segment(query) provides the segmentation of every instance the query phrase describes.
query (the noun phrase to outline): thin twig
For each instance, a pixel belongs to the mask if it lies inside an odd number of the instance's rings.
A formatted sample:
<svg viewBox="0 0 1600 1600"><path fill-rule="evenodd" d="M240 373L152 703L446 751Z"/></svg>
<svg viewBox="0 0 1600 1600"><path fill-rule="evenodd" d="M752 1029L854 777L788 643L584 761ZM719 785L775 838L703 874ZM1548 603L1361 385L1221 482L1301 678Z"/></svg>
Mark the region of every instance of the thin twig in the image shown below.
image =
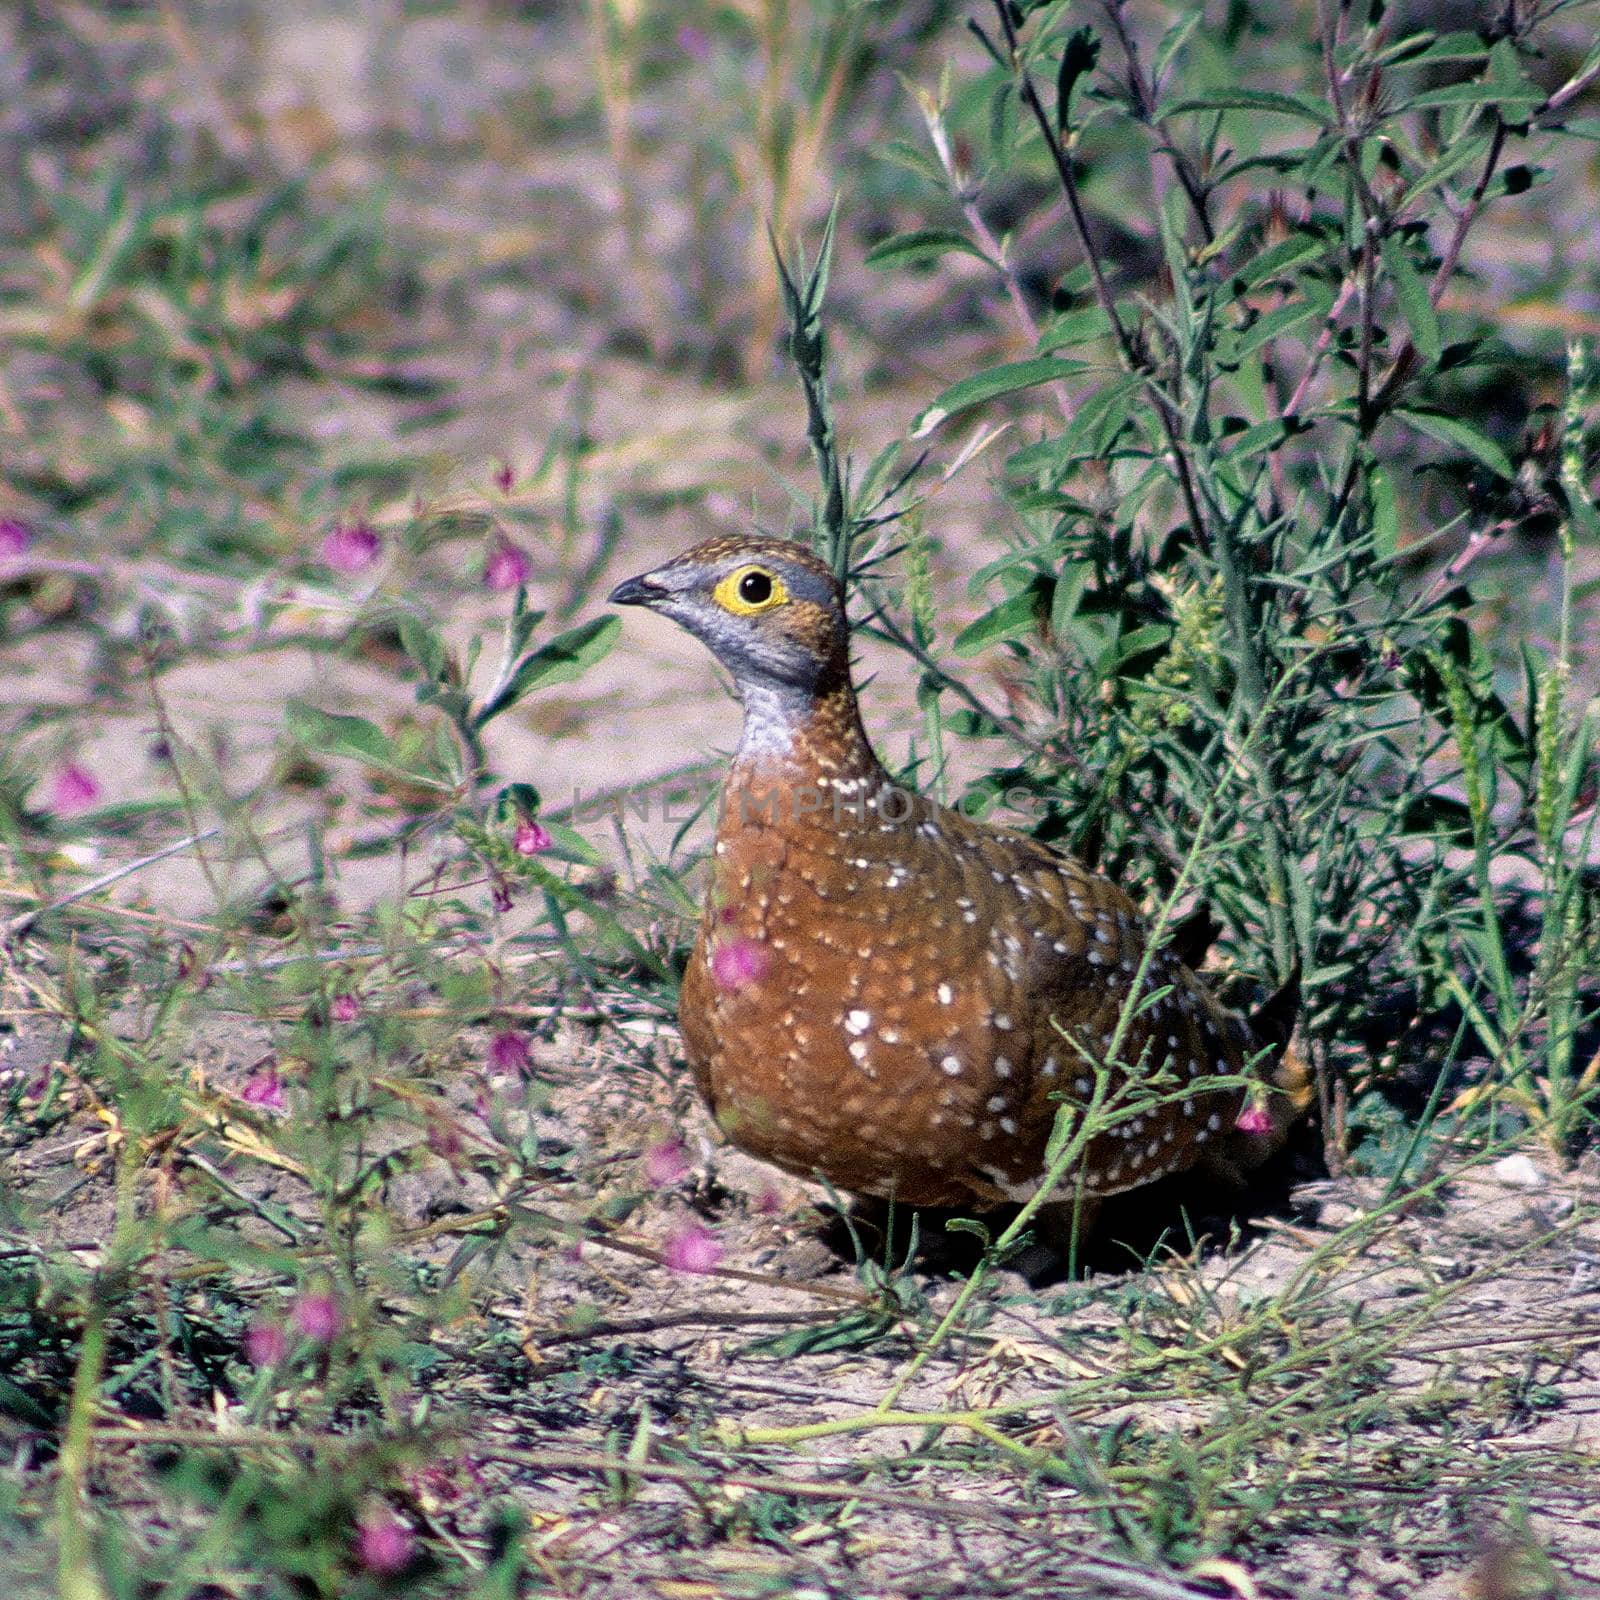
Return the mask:
<svg viewBox="0 0 1600 1600"><path fill-rule="evenodd" d="M1194 484L1192 471L1179 429L1181 418L1176 401L1162 390L1147 362L1143 361L1119 313L1088 224L1071 159L1066 152L1045 109L1031 74L1023 61L1009 0L995 0L995 7L1007 44L1010 63L1022 98L1034 118L1064 190L1080 247L1091 273L1097 299L1111 327L1128 373L1139 375L1157 413L1173 459L1173 467L1195 537L1209 543L1209 531Z"/></svg>
<svg viewBox="0 0 1600 1600"><path fill-rule="evenodd" d="M1167 156L1186 194L1208 245L1215 242L1215 231L1208 211L1208 194L1186 153L1180 149L1163 121L1156 115L1157 87L1144 71L1136 43L1127 27L1124 15L1126 0L1103 0L1103 6L1127 63L1129 87L1132 93L1138 118L1159 135L1158 150Z"/></svg>
<svg viewBox="0 0 1600 1600"><path fill-rule="evenodd" d="M4 926L5 933L12 937L25 935L39 918L70 905L150 866L218 836L221 831L220 826L213 826L187 836L155 852L123 865L48 903L12 917Z"/></svg>

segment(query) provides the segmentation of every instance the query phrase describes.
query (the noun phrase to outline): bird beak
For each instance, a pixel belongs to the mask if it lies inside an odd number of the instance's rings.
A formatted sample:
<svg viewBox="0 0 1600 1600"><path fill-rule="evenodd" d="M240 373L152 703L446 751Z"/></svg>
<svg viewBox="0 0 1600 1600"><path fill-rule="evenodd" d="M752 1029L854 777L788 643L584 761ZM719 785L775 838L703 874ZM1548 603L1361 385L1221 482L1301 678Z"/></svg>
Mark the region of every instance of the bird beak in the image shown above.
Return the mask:
<svg viewBox="0 0 1600 1600"><path fill-rule="evenodd" d="M625 580L614 589L609 596L609 603L616 605L635 605L650 606L665 596L667 590L655 578L653 573L646 573Z"/></svg>

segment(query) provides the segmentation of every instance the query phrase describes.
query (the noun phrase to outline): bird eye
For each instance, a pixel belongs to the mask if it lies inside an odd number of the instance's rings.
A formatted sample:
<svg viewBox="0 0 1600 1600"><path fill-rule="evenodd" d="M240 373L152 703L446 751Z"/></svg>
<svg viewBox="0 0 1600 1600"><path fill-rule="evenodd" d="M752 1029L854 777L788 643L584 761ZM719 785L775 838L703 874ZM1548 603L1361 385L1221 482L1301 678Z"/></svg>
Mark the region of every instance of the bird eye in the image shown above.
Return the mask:
<svg viewBox="0 0 1600 1600"><path fill-rule="evenodd" d="M721 579L714 591L714 598L724 609L738 616L751 616L771 610L787 601L788 594L782 579L763 567L751 565L743 567Z"/></svg>

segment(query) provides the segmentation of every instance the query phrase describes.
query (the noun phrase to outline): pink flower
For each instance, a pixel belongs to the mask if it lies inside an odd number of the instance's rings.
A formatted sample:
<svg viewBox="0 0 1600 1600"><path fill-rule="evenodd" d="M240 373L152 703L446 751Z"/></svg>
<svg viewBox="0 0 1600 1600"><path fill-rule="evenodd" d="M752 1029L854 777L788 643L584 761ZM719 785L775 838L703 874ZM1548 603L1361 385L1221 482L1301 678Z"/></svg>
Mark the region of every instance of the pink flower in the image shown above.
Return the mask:
<svg viewBox="0 0 1600 1600"><path fill-rule="evenodd" d="M678 1138L668 1138L648 1147L644 1159L644 1173L649 1184L655 1188L664 1188L677 1184L689 1174L690 1167L683 1144Z"/></svg>
<svg viewBox="0 0 1600 1600"><path fill-rule="evenodd" d="M507 1030L495 1034L489 1044L487 1054L488 1064L492 1070L504 1073L510 1072L525 1073L531 1071L532 1061L530 1041L525 1033L514 1030Z"/></svg>
<svg viewBox="0 0 1600 1600"><path fill-rule="evenodd" d="M252 1365L258 1368L273 1366L284 1359L288 1352L288 1341L283 1328L276 1322L264 1319L258 1319L252 1323L245 1336L244 1347L246 1356Z"/></svg>
<svg viewBox="0 0 1600 1600"><path fill-rule="evenodd" d="M724 1246L712 1230L697 1222L687 1222L676 1227L667 1235L662 1252L664 1263L672 1270L688 1274L702 1275L711 1272L725 1256Z"/></svg>
<svg viewBox="0 0 1600 1600"><path fill-rule="evenodd" d="M251 1074L242 1087L240 1098L247 1104L269 1111L282 1112L287 1108L282 1083L274 1062L269 1061Z"/></svg>
<svg viewBox="0 0 1600 1600"><path fill-rule="evenodd" d="M526 857L547 851L553 847L554 841L548 830L535 820L524 818L517 823L513 838L513 846L517 853Z"/></svg>
<svg viewBox="0 0 1600 1600"><path fill-rule="evenodd" d="M8 517L0 517L0 559L20 557L27 552L32 540L32 532L26 524L14 518Z"/></svg>
<svg viewBox="0 0 1600 1600"><path fill-rule="evenodd" d="M713 952L710 963L713 980L720 989L736 990L750 983L758 982L765 977L770 966L770 954L761 943L748 939L738 938L719 944Z"/></svg>
<svg viewBox="0 0 1600 1600"><path fill-rule="evenodd" d="M386 1511L365 1517L357 1525L356 1547L359 1560L369 1570L380 1575L394 1575L409 1565L415 1554L417 1541L411 1528L392 1514Z"/></svg>
<svg viewBox="0 0 1600 1600"><path fill-rule="evenodd" d="M1272 1132L1272 1118L1264 1105L1250 1105L1241 1110L1235 1125L1239 1131L1251 1134L1263 1134Z"/></svg>
<svg viewBox="0 0 1600 1600"><path fill-rule="evenodd" d="M511 541L501 537L496 542L487 559L484 574L484 583L489 590L499 593L512 591L527 583L530 572L530 563L527 553Z"/></svg>
<svg viewBox="0 0 1600 1600"><path fill-rule="evenodd" d="M333 1021L340 1023L352 1023L360 1016L360 1002L354 994L344 993L335 996L331 1004L330 1013Z"/></svg>
<svg viewBox="0 0 1600 1600"><path fill-rule="evenodd" d="M92 808L100 798L101 791L99 781L79 763L69 761L56 772L50 784L48 802L49 809L60 816L68 817Z"/></svg>
<svg viewBox="0 0 1600 1600"><path fill-rule="evenodd" d="M363 519L353 523L336 525L334 529L324 540L321 547L321 559L329 566L338 571L351 574L362 572L373 565L380 557L382 550L382 537Z"/></svg>
<svg viewBox="0 0 1600 1600"><path fill-rule="evenodd" d="M304 1337L318 1343L330 1343L340 1332L343 1320L339 1304L332 1295L325 1293L304 1294L296 1300L292 1310L292 1321L297 1332Z"/></svg>

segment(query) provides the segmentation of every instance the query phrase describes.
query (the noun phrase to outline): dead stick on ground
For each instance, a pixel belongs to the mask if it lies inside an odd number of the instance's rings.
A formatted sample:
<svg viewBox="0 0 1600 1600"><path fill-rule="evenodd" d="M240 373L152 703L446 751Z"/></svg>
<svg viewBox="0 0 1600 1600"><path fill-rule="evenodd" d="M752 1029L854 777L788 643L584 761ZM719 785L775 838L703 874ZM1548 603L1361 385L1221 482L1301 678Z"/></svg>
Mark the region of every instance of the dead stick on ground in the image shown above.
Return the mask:
<svg viewBox="0 0 1600 1600"><path fill-rule="evenodd" d="M6 934L11 937L24 936L40 917L81 900L147 867L216 837L221 831L220 827L214 826L187 836L158 851L117 868L63 896L11 918L5 925Z"/></svg>

